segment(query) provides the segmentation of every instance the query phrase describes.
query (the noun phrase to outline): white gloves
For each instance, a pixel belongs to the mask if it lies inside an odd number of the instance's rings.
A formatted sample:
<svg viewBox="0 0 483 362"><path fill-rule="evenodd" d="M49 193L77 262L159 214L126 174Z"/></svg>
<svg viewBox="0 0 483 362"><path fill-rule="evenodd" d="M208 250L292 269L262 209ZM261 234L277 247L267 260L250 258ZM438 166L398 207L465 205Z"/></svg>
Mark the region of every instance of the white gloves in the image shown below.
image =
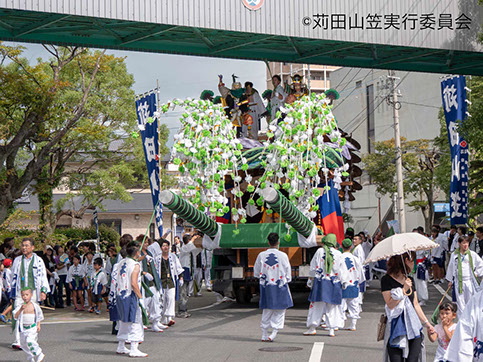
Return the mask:
<svg viewBox="0 0 483 362"><path fill-rule="evenodd" d="M179 286L182 287L184 283L184 280L183 279L179 279Z"/></svg>
<svg viewBox="0 0 483 362"><path fill-rule="evenodd" d="M309 287L311 289L313 285L313 279L309 278L307 281L307 287Z"/></svg>

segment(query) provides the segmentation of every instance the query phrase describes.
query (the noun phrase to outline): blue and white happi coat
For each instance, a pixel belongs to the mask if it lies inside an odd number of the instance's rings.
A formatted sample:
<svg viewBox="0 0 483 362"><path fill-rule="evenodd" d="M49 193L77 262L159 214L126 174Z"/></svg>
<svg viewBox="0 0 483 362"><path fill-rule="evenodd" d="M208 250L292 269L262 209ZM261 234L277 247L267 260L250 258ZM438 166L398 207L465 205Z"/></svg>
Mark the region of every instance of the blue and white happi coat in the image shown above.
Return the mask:
<svg viewBox="0 0 483 362"><path fill-rule="evenodd" d="M35 252L32 256L33 269L34 283L36 292L37 300L34 302L40 302L40 297L42 292L46 294L50 292L50 287L48 279L45 265L42 259ZM23 254L15 258L13 265L11 269L12 270L10 286L10 299L15 299L16 297L20 297L22 286L21 279L20 281ZM26 262L24 262L25 268L24 275L28 275L28 270L29 264Z"/></svg>
<svg viewBox="0 0 483 362"><path fill-rule="evenodd" d="M291 266L287 254L274 248L271 248L258 255L254 267L254 276L260 279L260 300L259 305L260 309L268 309L281 310L289 308L293 306L293 302L288 284L292 280L291 273Z"/></svg>
<svg viewBox="0 0 483 362"><path fill-rule="evenodd" d="M359 295L359 284L361 283L362 267L358 258L349 252L346 252L341 255L342 259L340 264L341 268L342 279L345 281L342 285L343 287L342 294L342 298L346 299L357 298Z"/></svg>
<svg viewBox="0 0 483 362"><path fill-rule="evenodd" d="M137 309L139 308L139 299L132 290L131 280L131 276L136 265L139 265L139 269L141 270L140 263L130 258L125 258L115 265L113 269L111 283L111 288L109 296L109 301L110 321L120 321L128 323L137 321L136 320ZM140 290L141 288L141 273L140 271L137 282Z"/></svg>
<svg viewBox="0 0 483 362"><path fill-rule="evenodd" d="M175 300L179 300L179 275L183 273L184 269L181 265L179 258L173 253L169 253L168 260L169 261L170 275L176 289L176 295ZM161 280L161 270L162 254L158 254L153 258L157 272L158 270L160 280ZM163 290L162 283L160 282L161 286L161 294L167 291Z"/></svg>
<svg viewBox="0 0 483 362"><path fill-rule="evenodd" d="M446 351L444 361L450 361L454 362L465 361L470 361L483 362L483 291L480 291L471 298L460 318L450 343Z"/></svg>
<svg viewBox="0 0 483 362"><path fill-rule="evenodd" d="M325 269L325 248L319 248L312 259L310 265L310 276L314 278L311 292L308 300L311 302L324 302L330 304L340 305L342 301L341 267L340 266L342 253L334 248L330 248L330 251L333 257L333 266L330 273L327 273Z"/></svg>

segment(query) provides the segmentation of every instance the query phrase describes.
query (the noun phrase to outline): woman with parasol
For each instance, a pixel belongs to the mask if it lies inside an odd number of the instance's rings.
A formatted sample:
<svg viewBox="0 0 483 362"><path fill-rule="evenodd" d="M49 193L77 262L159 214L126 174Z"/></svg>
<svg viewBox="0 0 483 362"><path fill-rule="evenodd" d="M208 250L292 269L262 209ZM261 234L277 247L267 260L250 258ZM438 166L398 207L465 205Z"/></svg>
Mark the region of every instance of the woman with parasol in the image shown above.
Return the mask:
<svg viewBox="0 0 483 362"><path fill-rule="evenodd" d="M438 246L423 235L415 233L393 235L379 243L371 252L365 262L367 263L389 258L387 273L381 280L381 290L385 303L385 309L387 317L387 323L384 336L384 361L401 361L412 362L425 360L425 352L422 333L423 326L427 328L428 332L434 333L434 329L424 314L418 301L417 292L414 286L414 280L407 275L413 268L417 250L427 250Z"/></svg>

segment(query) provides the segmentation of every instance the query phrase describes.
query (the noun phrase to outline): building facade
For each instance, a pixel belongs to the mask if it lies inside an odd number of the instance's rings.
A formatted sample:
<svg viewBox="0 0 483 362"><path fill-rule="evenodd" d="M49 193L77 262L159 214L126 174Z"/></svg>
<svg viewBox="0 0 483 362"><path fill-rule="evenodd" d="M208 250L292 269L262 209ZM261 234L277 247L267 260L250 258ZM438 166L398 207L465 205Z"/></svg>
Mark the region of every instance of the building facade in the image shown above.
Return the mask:
<svg viewBox="0 0 483 362"><path fill-rule="evenodd" d="M284 85L290 85L292 81L291 77L297 74L303 76L304 82L311 91L315 93L320 93L324 92L331 87L331 73L341 67L334 66L318 65L275 62L270 62L268 65L270 69L267 69L267 89L273 89L271 77L276 74L280 76Z"/></svg>
<svg viewBox="0 0 483 362"><path fill-rule="evenodd" d="M331 73L331 86L340 93L340 99L335 102L333 112L341 128L353 136L361 145L360 153L363 155L374 151L374 142L388 140L394 138L393 115L392 105L388 101L388 96L391 91L387 70L375 70L356 68L341 68ZM409 140L417 140L421 139L432 140L440 134L440 126L438 115L441 105L441 94L440 81L441 75L425 73L403 72L396 72L398 88L398 100L400 104L399 115L401 136ZM380 196L381 220L384 225L386 220L395 219L393 195L376 195L376 187L372 183L367 173L363 172L362 176L357 181L363 186L363 190L356 193L356 200L352 203L350 213L352 220L352 226L357 230L368 230L371 234L379 227L379 200L377 196ZM406 216L407 232L418 226L424 226L424 219L420 211L411 211L407 204L411 199L406 198ZM445 195L440 194L436 197L438 202L445 202ZM446 215L437 213L434 218L436 222Z"/></svg>

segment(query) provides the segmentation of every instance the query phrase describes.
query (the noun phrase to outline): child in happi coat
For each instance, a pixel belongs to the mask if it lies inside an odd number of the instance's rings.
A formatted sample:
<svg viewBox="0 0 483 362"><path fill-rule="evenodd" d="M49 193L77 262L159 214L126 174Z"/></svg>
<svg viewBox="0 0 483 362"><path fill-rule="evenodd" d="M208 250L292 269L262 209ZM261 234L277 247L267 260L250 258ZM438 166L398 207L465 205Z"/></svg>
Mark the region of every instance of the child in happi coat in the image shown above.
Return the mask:
<svg viewBox="0 0 483 362"><path fill-rule="evenodd" d="M448 286L453 286L453 300L458 304L458 317L462 314L471 296L478 292L480 288L477 278L483 276L483 260L473 251L469 250L469 243L470 241L468 237L462 237L458 239L459 246L451 255L446 274L446 279L449 281Z"/></svg>
<svg viewBox="0 0 483 362"><path fill-rule="evenodd" d="M356 330L357 321L360 317L360 304L359 295L360 291L359 289L360 279L362 272L362 266L358 257L354 256L351 252L352 242L349 238L343 240L342 245L342 260L340 264L341 268L342 279L345 281L342 286L342 302L341 307L344 320L346 319L345 311L348 310L348 316L351 321L349 325L346 329L354 331Z"/></svg>
<svg viewBox="0 0 483 362"><path fill-rule="evenodd" d="M17 321L16 329L18 328L20 335L20 345L23 351L27 353L29 361L43 361L45 357L38 343L38 334L40 331L40 322L44 319L43 314L38 304L32 302L33 291L28 287L24 287L21 291L21 296L24 303L17 305L13 313L14 317Z"/></svg>
<svg viewBox="0 0 483 362"><path fill-rule="evenodd" d="M73 265L69 268L67 277L66 281L72 291L75 310L80 311L84 311L84 295L83 297L84 290L87 284L85 276L86 276L85 268L81 263L80 265L81 260L78 254L73 257Z"/></svg>
<svg viewBox="0 0 483 362"><path fill-rule="evenodd" d="M341 269L340 265L341 257L341 252L335 248L337 244L336 234L328 234L322 239L323 247L318 249L311 261L310 266L310 277L308 283L312 288L309 298L310 304L307 320L307 326L309 329L303 335L315 335L317 326L319 326L324 315L326 316L326 323L329 330L329 336L334 337L336 328L343 328L344 322L341 308L342 298Z"/></svg>
<svg viewBox="0 0 483 362"><path fill-rule="evenodd" d="M254 276L260 279L260 298L259 307L263 310L261 323L262 335L262 341L267 341L272 342L275 338L279 330L283 329L286 309L293 306L292 298L288 284L291 280L291 266L287 254L278 250L279 244L279 237L277 233L270 233L268 236L268 241L270 248L259 254L254 265ZM272 333L268 335L268 329L272 329Z"/></svg>
<svg viewBox="0 0 483 362"><path fill-rule="evenodd" d="M438 341L438 345L435 357L433 362L439 362L444 360L444 355L447 349L456 328L456 324L454 322L457 312L457 307L455 303L449 302L445 302L439 306L439 315L441 322L434 327L434 333L429 333L428 336L431 342Z"/></svg>
<svg viewBox="0 0 483 362"><path fill-rule="evenodd" d="M106 273L102 270L103 260L100 258L98 258L93 261L94 273L91 279L92 301L93 304L91 308L94 308L95 314L100 314L102 298L106 298L108 296L108 292L107 287L108 281Z"/></svg>
<svg viewBox="0 0 483 362"><path fill-rule="evenodd" d="M85 277L86 281L86 287L88 300L89 312L92 313L95 311L95 307L92 305L94 304L92 298L92 279L94 272L94 254L92 251L88 251L85 255L83 265L85 269L86 275Z"/></svg>

